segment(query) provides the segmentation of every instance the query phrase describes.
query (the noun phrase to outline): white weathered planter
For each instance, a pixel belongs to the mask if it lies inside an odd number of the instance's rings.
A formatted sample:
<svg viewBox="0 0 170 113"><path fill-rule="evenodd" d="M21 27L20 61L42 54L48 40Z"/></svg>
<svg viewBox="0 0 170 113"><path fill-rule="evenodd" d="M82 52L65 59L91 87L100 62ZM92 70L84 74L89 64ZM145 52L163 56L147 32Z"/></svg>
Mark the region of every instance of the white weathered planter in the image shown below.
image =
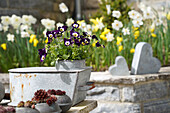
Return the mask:
<svg viewBox="0 0 170 113"><path fill-rule="evenodd" d="M34 95L34 91L35 92L40 89L45 89L46 91L50 89L54 89L56 90L60 89L61 90L66 91L66 93L71 99L74 105L84 100L86 96L86 91L91 88L88 86L86 86L86 84L89 80L91 72L91 67L82 68L82 69L69 70L61 71L57 71L55 67L30 67L28 68L21 68L13 69L9 70L10 84L10 94L11 100L12 102L8 105L11 105L16 106L20 101L24 101L31 100Z"/></svg>
<svg viewBox="0 0 170 113"><path fill-rule="evenodd" d="M85 66L85 60L72 60L74 61L66 60L65 61L63 60L61 61L56 61L56 65L55 66L57 70L73 70L79 68L84 68Z"/></svg>
<svg viewBox="0 0 170 113"><path fill-rule="evenodd" d="M60 109L57 103L53 103L50 107L48 104L44 103L37 103L39 104L35 105L35 108L41 113L61 113L62 110Z"/></svg>

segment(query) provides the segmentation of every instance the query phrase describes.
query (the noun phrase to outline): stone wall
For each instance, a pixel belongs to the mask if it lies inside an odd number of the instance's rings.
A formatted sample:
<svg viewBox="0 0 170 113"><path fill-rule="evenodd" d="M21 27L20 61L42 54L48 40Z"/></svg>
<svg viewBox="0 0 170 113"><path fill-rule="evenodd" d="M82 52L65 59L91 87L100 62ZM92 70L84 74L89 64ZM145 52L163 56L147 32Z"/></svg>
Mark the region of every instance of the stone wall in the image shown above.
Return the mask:
<svg viewBox="0 0 170 113"><path fill-rule="evenodd" d="M119 76L113 76L108 73L110 72L96 72L92 73L91 77L91 81L95 81L96 88L95 88L88 92L87 100L88 99L98 100L98 107L93 111L90 113L170 113L170 106L169 108L170 100L170 67L165 67L167 68L161 68L161 69L160 73L156 74L139 75Z"/></svg>

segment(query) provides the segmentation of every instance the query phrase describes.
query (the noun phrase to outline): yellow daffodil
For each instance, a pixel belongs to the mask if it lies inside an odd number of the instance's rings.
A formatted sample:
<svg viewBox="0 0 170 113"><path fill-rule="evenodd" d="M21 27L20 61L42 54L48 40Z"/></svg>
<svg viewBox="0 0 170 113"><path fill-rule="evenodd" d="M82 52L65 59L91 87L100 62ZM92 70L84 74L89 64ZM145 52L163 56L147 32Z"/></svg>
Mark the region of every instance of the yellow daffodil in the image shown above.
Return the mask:
<svg viewBox="0 0 170 113"><path fill-rule="evenodd" d="M135 49L133 48L131 48L130 53L134 53L135 51Z"/></svg>
<svg viewBox="0 0 170 113"><path fill-rule="evenodd" d="M106 40L107 40L106 36L102 34L100 36L101 39Z"/></svg>
<svg viewBox="0 0 170 113"><path fill-rule="evenodd" d="M33 43L34 39L36 39L36 35L32 34L30 37L29 43Z"/></svg>
<svg viewBox="0 0 170 113"><path fill-rule="evenodd" d="M33 46L36 47L39 42L37 39L34 39L33 44L34 42Z"/></svg>
<svg viewBox="0 0 170 113"><path fill-rule="evenodd" d="M3 43L2 45L1 43L1 47L4 49L2 50L6 50L7 49L6 44L7 43Z"/></svg>
<svg viewBox="0 0 170 113"><path fill-rule="evenodd" d="M118 51L121 52L123 50L123 46L122 45L118 47Z"/></svg>
<svg viewBox="0 0 170 113"><path fill-rule="evenodd" d="M140 28L132 26L132 29L135 31L139 29Z"/></svg>
<svg viewBox="0 0 170 113"><path fill-rule="evenodd" d="M117 37L117 43L115 44L119 45L123 40L123 38L121 37Z"/></svg>
<svg viewBox="0 0 170 113"><path fill-rule="evenodd" d="M156 34L152 33L151 32L151 36L155 38L156 36L157 38Z"/></svg>
<svg viewBox="0 0 170 113"><path fill-rule="evenodd" d="M170 19L170 11L166 16L169 21Z"/></svg>
<svg viewBox="0 0 170 113"><path fill-rule="evenodd" d="M98 25L92 25L93 31L93 32L97 32L99 28Z"/></svg>
<svg viewBox="0 0 170 113"><path fill-rule="evenodd" d="M153 33L155 29L153 27L152 29L151 27L150 32Z"/></svg>
<svg viewBox="0 0 170 113"><path fill-rule="evenodd" d="M140 33L139 31L135 31L134 36L135 36L135 40L136 39L139 37Z"/></svg>
<svg viewBox="0 0 170 113"><path fill-rule="evenodd" d="M93 44L92 42L92 46L95 47L97 42L96 40Z"/></svg>
<svg viewBox="0 0 170 113"><path fill-rule="evenodd" d="M104 17L99 17L101 18L91 19L90 20L91 22L96 25L100 22L102 22L103 18Z"/></svg>
<svg viewBox="0 0 170 113"><path fill-rule="evenodd" d="M49 42L48 41L48 38L46 38L45 43Z"/></svg>
<svg viewBox="0 0 170 113"><path fill-rule="evenodd" d="M108 34L110 31L110 29L105 28L103 32L101 33L105 34Z"/></svg>
<svg viewBox="0 0 170 113"><path fill-rule="evenodd" d="M81 23L85 22L85 20L80 20L76 22L81 26Z"/></svg>

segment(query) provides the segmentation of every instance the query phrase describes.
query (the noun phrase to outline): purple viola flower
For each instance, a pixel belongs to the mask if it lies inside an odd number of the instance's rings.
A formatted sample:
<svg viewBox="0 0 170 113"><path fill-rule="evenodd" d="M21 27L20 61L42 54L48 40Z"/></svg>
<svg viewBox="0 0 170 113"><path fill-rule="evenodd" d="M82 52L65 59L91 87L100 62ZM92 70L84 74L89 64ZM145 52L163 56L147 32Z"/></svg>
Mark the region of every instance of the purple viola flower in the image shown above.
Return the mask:
<svg viewBox="0 0 170 113"><path fill-rule="evenodd" d="M89 34L87 32L83 32L83 36L87 36Z"/></svg>
<svg viewBox="0 0 170 113"><path fill-rule="evenodd" d="M81 42L80 39L74 39L74 43L79 46L80 46Z"/></svg>
<svg viewBox="0 0 170 113"><path fill-rule="evenodd" d="M70 33L71 37L78 38L79 37L79 33L73 30L71 30Z"/></svg>
<svg viewBox="0 0 170 113"><path fill-rule="evenodd" d="M37 50L39 51L40 61L43 62L45 60L47 53L46 49L45 48Z"/></svg>
<svg viewBox="0 0 170 113"><path fill-rule="evenodd" d="M62 33L67 30L68 27L66 26L61 26L63 27L58 27L58 30Z"/></svg>
<svg viewBox="0 0 170 113"><path fill-rule="evenodd" d="M46 34L47 37L52 38L54 37L54 32L52 31L47 31Z"/></svg>
<svg viewBox="0 0 170 113"><path fill-rule="evenodd" d="M105 48L105 46L100 44L98 41L96 44L96 47L101 47Z"/></svg>
<svg viewBox="0 0 170 113"><path fill-rule="evenodd" d="M81 44L84 45L89 45L90 43L90 39L86 38L82 38L81 40Z"/></svg>
<svg viewBox="0 0 170 113"><path fill-rule="evenodd" d="M65 46L68 46L72 44L72 39L68 39L64 38L64 42Z"/></svg>
<svg viewBox="0 0 170 113"><path fill-rule="evenodd" d="M96 35L92 35L92 39L94 39L98 40L97 36Z"/></svg>
<svg viewBox="0 0 170 113"><path fill-rule="evenodd" d="M54 35L54 38L60 37L62 34L59 30L55 30L53 31Z"/></svg>
<svg viewBox="0 0 170 113"><path fill-rule="evenodd" d="M76 22L75 21L72 25L73 28L78 28L79 26L80 25Z"/></svg>

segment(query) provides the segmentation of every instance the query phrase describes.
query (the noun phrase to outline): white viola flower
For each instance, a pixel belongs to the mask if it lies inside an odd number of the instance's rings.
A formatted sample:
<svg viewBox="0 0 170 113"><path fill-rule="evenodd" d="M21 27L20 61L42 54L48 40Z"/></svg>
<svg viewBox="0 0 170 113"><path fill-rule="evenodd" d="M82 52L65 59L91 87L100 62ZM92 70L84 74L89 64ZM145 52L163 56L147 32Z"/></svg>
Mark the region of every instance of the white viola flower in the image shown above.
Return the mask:
<svg viewBox="0 0 170 113"><path fill-rule="evenodd" d="M82 22L80 26L80 29L86 32L87 32L86 23L84 22Z"/></svg>
<svg viewBox="0 0 170 113"><path fill-rule="evenodd" d="M133 10L132 10L128 12L129 17L132 19L136 19L137 14L139 14L137 11Z"/></svg>
<svg viewBox="0 0 170 113"><path fill-rule="evenodd" d="M66 22L67 26L71 26L74 22L75 21L71 18L68 18Z"/></svg>
<svg viewBox="0 0 170 113"><path fill-rule="evenodd" d="M130 32L129 28L124 28L122 29L123 35L129 35L130 33Z"/></svg>
<svg viewBox="0 0 170 113"><path fill-rule="evenodd" d="M103 23L102 22L98 22L98 28L101 30L105 27Z"/></svg>
<svg viewBox="0 0 170 113"><path fill-rule="evenodd" d="M139 26L143 25L143 21L141 20L133 20L132 22L134 27L141 27Z"/></svg>
<svg viewBox="0 0 170 113"><path fill-rule="evenodd" d="M9 33L7 35L7 40L13 42L14 42L14 35Z"/></svg>
<svg viewBox="0 0 170 113"><path fill-rule="evenodd" d="M110 32L106 34L107 42L112 42L110 41L114 40L114 34L111 34Z"/></svg>
<svg viewBox="0 0 170 113"><path fill-rule="evenodd" d="M0 31L4 30L3 29L3 27L1 23L0 25Z"/></svg>
<svg viewBox="0 0 170 113"><path fill-rule="evenodd" d="M153 19L154 18L154 14L150 7L148 7L144 12L143 10L144 19Z"/></svg>
<svg viewBox="0 0 170 113"><path fill-rule="evenodd" d="M10 26L3 26L3 31L6 32L8 31L9 27Z"/></svg>
<svg viewBox="0 0 170 113"><path fill-rule="evenodd" d="M30 37L30 34L27 32L23 31L22 33L21 31L21 37L23 38Z"/></svg>
<svg viewBox="0 0 170 113"><path fill-rule="evenodd" d="M51 20L47 18L48 19L43 19L42 18L41 23L45 28L51 30L49 29L54 29L55 27L55 21L53 20Z"/></svg>
<svg viewBox="0 0 170 113"><path fill-rule="evenodd" d="M59 6L60 11L63 13L68 12L68 8L64 3L60 3Z"/></svg>
<svg viewBox="0 0 170 113"><path fill-rule="evenodd" d="M64 24L60 22L59 22L56 24L57 28L60 27L64 26Z"/></svg>
<svg viewBox="0 0 170 113"><path fill-rule="evenodd" d="M37 20L36 21L36 17L35 19L32 15L23 15L22 18L22 23L25 24L32 25L30 24L35 24Z"/></svg>
<svg viewBox="0 0 170 113"><path fill-rule="evenodd" d="M12 15L11 20L10 18L12 26L16 29L19 27L22 22L22 21L21 17L14 15Z"/></svg>
<svg viewBox="0 0 170 113"><path fill-rule="evenodd" d="M87 33L91 35L92 33L92 26L89 24L86 25Z"/></svg>
<svg viewBox="0 0 170 113"><path fill-rule="evenodd" d="M113 11L112 14L113 17L119 18L121 15L120 11Z"/></svg>
<svg viewBox="0 0 170 113"><path fill-rule="evenodd" d="M160 18L158 20L157 18L154 22L156 26L158 26L164 23L163 22Z"/></svg>
<svg viewBox="0 0 170 113"><path fill-rule="evenodd" d="M110 9L111 6L110 5L106 5L107 14L109 15L111 12L111 7Z"/></svg>
<svg viewBox="0 0 170 113"><path fill-rule="evenodd" d="M112 22L112 28L118 31L119 29L123 27L123 25L121 21L116 20L115 19L113 24Z"/></svg>
<svg viewBox="0 0 170 113"><path fill-rule="evenodd" d="M1 16L1 23L5 26L9 26L7 25L11 24L11 21L9 16Z"/></svg>

